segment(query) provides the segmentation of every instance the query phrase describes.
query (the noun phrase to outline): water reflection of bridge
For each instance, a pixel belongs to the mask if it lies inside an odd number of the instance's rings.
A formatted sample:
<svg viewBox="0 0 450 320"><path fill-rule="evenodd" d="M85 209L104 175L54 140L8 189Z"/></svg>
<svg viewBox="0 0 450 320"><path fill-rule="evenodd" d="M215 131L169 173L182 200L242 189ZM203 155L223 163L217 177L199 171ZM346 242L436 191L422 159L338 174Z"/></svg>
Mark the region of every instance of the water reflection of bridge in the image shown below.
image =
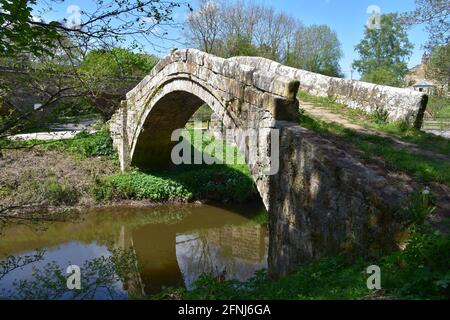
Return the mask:
<svg viewBox="0 0 450 320"><path fill-rule="evenodd" d="M267 268L267 257L268 237L266 228L258 225L243 225L239 226L229 225L189 232L178 232L176 224L168 228L162 228L157 225L150 225L132 230L127 230L123 227L115 244L115 248L132 249L137 257L135 273L130 276L128 281L123 286L131 295L156 293L164 286L179 286L184 285L189 288L196 279L203 274L209 274L216 276L243 281L251 277L257 270Z"/></svg>

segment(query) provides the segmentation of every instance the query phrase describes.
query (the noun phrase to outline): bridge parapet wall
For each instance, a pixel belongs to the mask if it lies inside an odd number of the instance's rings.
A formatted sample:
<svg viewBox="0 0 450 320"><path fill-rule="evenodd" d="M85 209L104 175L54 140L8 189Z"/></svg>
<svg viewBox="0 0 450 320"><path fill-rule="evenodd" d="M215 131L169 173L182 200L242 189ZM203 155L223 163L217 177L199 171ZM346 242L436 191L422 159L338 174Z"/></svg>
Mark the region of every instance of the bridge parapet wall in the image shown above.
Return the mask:
<svg viewBox="0 0 450 320"><path fill-rule="evenodd" d="M326 76L304 70L288 67L281 64L264 58L256 57L233 57L231 60L284 76L288 78L299 80L300 90L304 91L314 96L329 97L336 100L336 102L344 104L351 108L363 110L364 112L371 113L379 112L387 115L389 121L405 121L414 127L420 129L422 122L428 99L427 95L409 89L392 87L359 81Z"/></svg>

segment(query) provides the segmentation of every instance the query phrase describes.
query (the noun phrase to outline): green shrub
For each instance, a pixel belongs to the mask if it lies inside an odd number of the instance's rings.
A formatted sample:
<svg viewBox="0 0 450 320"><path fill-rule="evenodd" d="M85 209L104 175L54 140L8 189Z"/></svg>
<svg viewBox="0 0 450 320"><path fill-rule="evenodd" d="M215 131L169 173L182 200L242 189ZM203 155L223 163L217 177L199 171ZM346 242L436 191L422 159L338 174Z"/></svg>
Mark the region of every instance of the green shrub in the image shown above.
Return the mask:
<svg viewBox="0 0 450 320"><path fill-rule="evenodd" d="M146 199L154 201L158 201L177 200L186 201L192 198L192 194L181 184L171 179L158 177L147 174L136 172L128 174L117 174L107 178L103 181L97 183L94 189L94 195L97 200L116 198L117 199Z"/></svg>
<svg viewBox="0 0 450 320"><path fill-rule="evenodd" d="M105 156L113 156L115 153L109 131L105 127L96 133L92 134L86 132L82 132L76 135L76 137L72 140L67 140L66 145L66 149L70 152L84 157Z"/></svg>
<svg viewBox="0 0 450 320"><path fill-rule="evenodd" d="M389 114L387 110L377 109L371 115L370 113L370 117L374 123L379 125L386 124L388 121Z"/></svg>
<svg viewBox="0 0 450 320"><path fill-rule="evenodd" d="M63 204L68 205L72 205L76 203L78 199L78 193L76 189L70 185L64 182L62 183L57 180L58 179L51 177L53 178L47 178L42 185L42 189L43 195L50 203L54 205Z"/></svg>
<svg viewBox="0 0 450 320"><path fill-rule="evenodd" d="M383 285L386 291L397 297L416 299L450 299L450 237L447 235L435 233L414 232L408 242L405 250L397 252L384 258L382 263Z"/></svg>
<svg viewBox="0 0 450 320"><path fill-rule="evenodd" d="M422 225L424 222L426 217L430 215L434 211L436 207L434 206L435 198L428 187L427 187L422 190L414 192L408 197L407 203L404 209L408 215L410 220L415 225Z"/></svg>
<svg viewBox="0 0 450 320"><path fill-rule="evenodd" d="M247 200L256 194L256 190L248 168L244 165L239 166L237 165L233 166L221 165L218 164L209 166L205 165L200 168L191 168L171 173L174 179L186 186L186 188L192 192L195 198L222 201L230 201L241 202Z"/></svg>

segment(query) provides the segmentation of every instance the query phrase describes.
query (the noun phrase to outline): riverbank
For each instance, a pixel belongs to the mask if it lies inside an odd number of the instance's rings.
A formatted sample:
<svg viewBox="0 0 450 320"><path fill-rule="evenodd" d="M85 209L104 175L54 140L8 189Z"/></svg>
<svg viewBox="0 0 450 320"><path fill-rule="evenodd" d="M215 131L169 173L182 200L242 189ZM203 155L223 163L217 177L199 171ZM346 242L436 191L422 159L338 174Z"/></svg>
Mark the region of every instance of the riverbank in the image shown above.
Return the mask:
<svg viewBox="0 0 450 320"><path fill-rule="evenodd" d="M118 161L107 130L103 129L94 134L82 133L70 140L46 142L42 141L9 141L7 145L3 145L0 161L0 212L12 215L31 215L37 212L48 212L55 213L101 206L122 204L138 206L148 206L166 203L209 202L241 202L257 198L257 193L248 168L241 164L230 165L194 166L180 166L171 170L156 172L141 172L136 169L124 174L120 172Z"/></svg>

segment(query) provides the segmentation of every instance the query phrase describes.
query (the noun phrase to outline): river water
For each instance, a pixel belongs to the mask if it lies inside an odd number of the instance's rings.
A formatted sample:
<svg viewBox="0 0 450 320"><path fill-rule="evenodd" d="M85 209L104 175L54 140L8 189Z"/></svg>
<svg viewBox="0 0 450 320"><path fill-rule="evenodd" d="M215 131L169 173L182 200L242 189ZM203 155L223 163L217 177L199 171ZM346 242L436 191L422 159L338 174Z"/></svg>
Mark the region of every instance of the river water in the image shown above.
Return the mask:
<svg viewBox="0 0 450 320"><path fill-rule="evenodd" d="M134 297L148 297L168 287L180 287L193 288L194 282L203 274L209 274L222 279L248 280L258 270L267 268L268 231L266 227L256 222L265 212L261 204L231 205L189 205L168 205L142 208L117 206L92 210L73 221L53 223L39 226L15 225L4 228L0 236L0 297L24 299L44 298L49 299L75 298L80 299L124 299ZM76 280L66 280L78 272L72 268L68 274L67 269L70 265L80 267L80 290L76 286ZM75 284L75 288L68 286L68 282Z"/></svg>

